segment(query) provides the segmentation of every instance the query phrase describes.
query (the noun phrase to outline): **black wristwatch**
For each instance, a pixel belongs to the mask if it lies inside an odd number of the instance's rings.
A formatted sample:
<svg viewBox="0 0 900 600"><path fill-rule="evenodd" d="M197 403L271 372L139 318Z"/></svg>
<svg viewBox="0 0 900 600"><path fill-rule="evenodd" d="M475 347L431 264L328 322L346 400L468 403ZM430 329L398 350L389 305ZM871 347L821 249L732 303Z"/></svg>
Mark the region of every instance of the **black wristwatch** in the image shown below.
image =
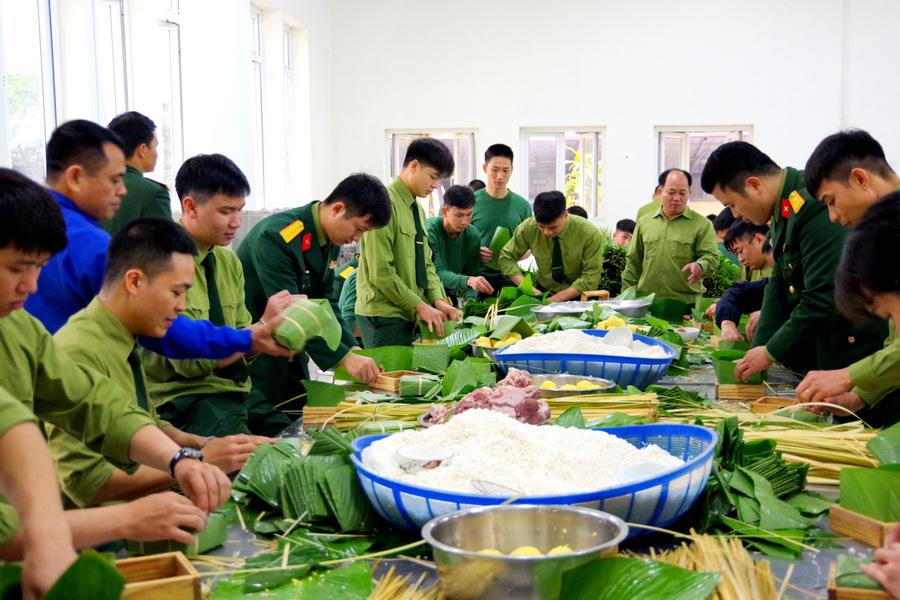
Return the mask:
<svg viewBox="0 0 900 600"><path fill-rule="evenodd" d="M202 452L194 448L187 447L183 447L174 455L169 464L170 473L173 478L175 478L175 468L178 462L186 458L195 459L201 461L203 460Z"/></svg>

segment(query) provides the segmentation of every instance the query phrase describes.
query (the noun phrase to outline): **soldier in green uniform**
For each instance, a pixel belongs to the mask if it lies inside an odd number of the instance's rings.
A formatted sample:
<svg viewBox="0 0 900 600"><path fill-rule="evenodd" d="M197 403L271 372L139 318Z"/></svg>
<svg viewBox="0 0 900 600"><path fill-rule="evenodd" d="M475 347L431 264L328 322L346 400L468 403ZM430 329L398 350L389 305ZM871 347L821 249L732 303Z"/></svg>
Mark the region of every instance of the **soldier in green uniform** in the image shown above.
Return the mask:
<svg viewBox="0 0 900 600"><path fill-rule="evenodd" d="M496 255L488 248L499 226L506 229L511 237L521 222L533 215L529 201L508 189L508 184L513 171L513 150L505 144L493 144L485 151L483 168L487 183L485 187L475 192L476 203L471 224L481 233L481 259L483 263L492 263L482 268L482 274L496 291L510 284L509 279L502 275L498 266L494 266L499 258L499 250Z"/></svg>
<svg viewBox="0 0 900 600"><path fill-rule="evenodd" d="M827 207L831 220L852 228L856 227L871 206L889 193L900 190L900 177L890 167L880 144L865 131L855 130L839 132L824 139L817 147L807 162L805 173L807 189ZM900 398L895 398L900 387L900 348L895 321L891 318L889 333L883 348L843 369L809 372L797 389L798 397L806 401L835 403L855 413L872 406L877 413L888 409L887 405L897 403Z"/></svg>
<svg viewBox="0 0 900 600"><path fill-rule="evenodd" d="M171 219L171 212L169 188L164 184L144 177L143 173L152 172L155 168L158 156L158 141L155 124L151 119L137 112L131 111L117 116L109 123L108 128L119 135L124 142L124 150L126 157L126 173L123 180L127 193L121 198L121 205L112 218L99 225L112 235L126 223L141 216L159 216Z"/></svg>
<svg viewBox="0 0 900 600"><path fill-rule="evenodd" d="M194 256L194 284L186 292L186 309L182 314L193 319L206 319L218 326L245 327L251 324L251 316L245 305L244 278L241 263L233 251L224 247L230 244L240 226L245 199L250 190L246 177L230 159L219 154L191 156L180 168L176 176L176 188L184 210L181 223L193 239L198 253ZM160 416L182 430L196 435L223 437L236 434L275 436L291 424L293 420L274 406L259 390L254 388L248 375L247 360L254 356L238 353L222 360L201 359L175 360L141 349L141 356L148 379L148 392L157 404ZM270 298L262 322L269 323L292 300L290 294L283 290Z"/></svg>
<svg viewBox="0 0 900 600"><path fill-rule="evenodd" d="M349 329L354 332L358 331L357 318L355 311L357 294L357 285L358 269L356 269L348 275L347 279L342 287L338 303L341 317ZM357 338L358 341L362 342Z"/></svg>
<svg viewBox="0 0 900 600"><path fill-rule="evenodd" d="M185 309L185 292L193 283L195 244L184 229L170 220L157 217L142 217L126 224L113 237L109 247L107 265L101 292L87 307L74 315L54 336L55 342L78 364L106 375L132 403L149 412L160 429L180 446L201 450L205 461L229 473L239 470L259 444L275 441L266 437L239 435L218 438L197 436L183 432L159 418L152 402L148 402L144 376L135 343L136 336L161 337L167 331L169 319ZM125 473L61 428L47 424L47 439L55 460L62 490L71 501L81 507L131 499L173 487L175 482L167 473L140 466L134 474Z"/></svg>
<svg viewBox="0 0 900 600"><path fill-rule="evenodd" d="M359 265L359 254L357 253L349 260L340 265L337 265L332 269L334 273L334 281L332 287L331 297L340 297L343 287L352 273L358 269Z"/></svg>
<svg viewBox="0 0 900 600"><path fill-rule="evenodd" d="M711 154L703 173L701 184L704 191L712 194L737 217L761 226L771 219L771 235L775 264L765 290L762 310L751 350L736 366L735 375L742 380L779 362L798 372L814 369L830 369L843 367L871 353L880 346L887 334L887 324L881 320L870 320L855 326L839 315L834 303L834 274L848 229L829 221L827 209L807 192L803 179L803 172L789 167L783 169L758 149L746 142L731 142L721 146Z"/></svg>
<svg viewBox="0 0 900 600"><path fill-rule="evenodd" d="M388 186L392 210L388 226L365 233L361 240L360 265L357 281L357 297L356 312L363 343L366 348L394 345L410 345L413 341L417 316L431 330L443 336L443 321L460 319L462 313L446 302L443 286L435 271L428 245L424 212L416 198L425 197L436 188L440 180L453 173L454 159L446 146L434 138L420 138L413 141L407 150L402 171Z"/></svg>
<svg viewBox="0 0 900 600"><path fill-rule="evenodd" d="M470 188L463 186L452 186L444 193L444 205L441 210L442 215L427 219L428 242L433 254L433 260L437 274L452 299L461 298L466 301L477 299L478 293L491 294L493 289L487 280L481 276L482 267L480 246L481 238L479 231L471 225L475 196Z"/></svg>
<svg viewBox="0 0 900 600"><path fill-rule="evenodd" d="M705 291L702 281L705 273L710 273L717 268L719 259L715 235L710 221L687 207L692 180L690 173L679 169L670 169L660 174L661 200L659 208L639 218L628 252L626 266L622 274L622 289L634 286L639 293L645 294L654 293L659 297L679 299L692 305Z"/></svg>
<svg viewBox="0 0 900 600"><path fill-rule="evenodd" d="M517 260L529 249L536 260L538 270L536 287L553 293L546 299L551 302L560 302L579 297L583 292L596 290L602 273L602 241L598 228L585 219L571 216L567 213L565 196L559 190L539 193L534 201L534 214L517 227L511 241L501 250L500 265L502 273L518 286L525 280Z"/></svg>
<svg viewBox="0 0 900 600"><path fill-rule="evenodd" d="M343 329L341 342L336 350L330 350L320 336L309 340L303 355L289 359L260 356L251 367L254 385L277 405L304 394L300 381L307 378L307 355L323 370L343 366L360 381L371 383L378 377L378 369L373 359L350 353L358 347L353 332L342 318L334 288L335 272L330 265L338 256L341 245L360 240L364 232L385 226L391 218L390 200L383 184L374 177L364 174L353 174L342 181L325 200L277 213L264 219L253 227L236 252L244 267L246 302L252 316L260 315L270 294L286 289L293 294L304 294L311 298L327 298ZM290 408L302 407L306 399L284 406Z"/></svg>
<svg viewBox="0 0 900 600"><path fill-rule="evenodd" d="M770 228L766 225L757 225L740 220L735 220L729 228L723 242L726 248L736 256L741 266L738 282L747 281L756 281L770 276L772 270L762 249Z"/></svg>
<svg viewBox="0 0 900 600"><path fill-rule="evenodd" d="M219 468L203 463L160 431L146 412L128 402L110 380L97 373L78 367L58 348L44 327L22 308L28 295L36 289L40 268L66 245L65 226L59 206L43 188L14 171L0 168L0 341L0 377L4 383L4 394L0 395L0 413L6 434L0 444L4 466L17 457L20 481L35 482L37 490L47 491L47 463L38 457L23 458L4 443L34 416L65 429L123 469L133 471L141 463L172 474L188 498L169 493L125 504L65 513L66 524L59 523L59 485L23 512L22 528L7 499L0 497L0 560L19 560L35 543L35 536L48 534L47 529L35 525L34 518L43 514L60 551L33 557L47 559L46 569L59 573L72 558L71 546L84 547L122 538L146 541L171 539L188 544L194 536L180 527L202 530L206 523L204 512L218 508L230 496L231 484ZM2 479L14 505L21 505L26 497L13 479ZM35 437L26 432L24 442L31 444ZM34 585L33 575L25 574L28 585Z"/></svg>

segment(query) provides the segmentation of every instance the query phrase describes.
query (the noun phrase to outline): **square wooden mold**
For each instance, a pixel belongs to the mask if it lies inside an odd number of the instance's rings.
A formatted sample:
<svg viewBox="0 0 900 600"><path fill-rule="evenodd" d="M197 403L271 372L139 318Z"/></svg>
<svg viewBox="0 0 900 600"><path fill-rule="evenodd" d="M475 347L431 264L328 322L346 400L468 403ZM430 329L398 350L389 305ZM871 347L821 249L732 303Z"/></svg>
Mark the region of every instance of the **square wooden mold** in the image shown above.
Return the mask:
<svg viewBox="0 0 900 600"><path fill-rule="evenodd" d="M780 409L792 406L796 399L796 397L762 396L750 404L751 411L755 413L766 413L773 412Z"/></svg>
<svg viewBox="0 0 900 600"><path fill-rule="evenodd" d="M715 394L716 398L721 399L752 401L762 396L765 392L765 387L762 385L740 384L725 384L715 383Z"/></svg>
<svg viewBox="0 0 900 600"><path fill-rule="evenodd" d="M371 388L379 389L391 392L398 392L400 378L405 375L421 375L422 373L411 371L394 371L381 374L374 383L370 384Z"/></svg>
<svg viewBox="0 0 900 600"><path fill-rule="evenodd" d="M831 562L829 570L828 585L828 600L890 600L891 596L886 591L841 587L837 587L836 582L836 572L837 568L835 562Z"/></svg>
<svg viewBox="0 0 900 600"><path fill-rule="evenodd" d="M713 333L715 330L715 323L710 322L706 323L694 320L692 326L697 328L703 331Z"/></svg>
<svg viewBox="0 0 900 600"><path fill-rule="evenodd" d="M829 527L833 532L853 538L875 547L882 547L889 533L899 523L886 523L847 509L835 504L830 507L829 514Z"/></svg>
<svg viewBox="0 0 900 600"><path fill-rule="evenodd" d="M164 598L168 600L202 600L200 574L180 551L161 554L117 560L116 567L126 580L126 585L121 600L154 600Z"/></svg>

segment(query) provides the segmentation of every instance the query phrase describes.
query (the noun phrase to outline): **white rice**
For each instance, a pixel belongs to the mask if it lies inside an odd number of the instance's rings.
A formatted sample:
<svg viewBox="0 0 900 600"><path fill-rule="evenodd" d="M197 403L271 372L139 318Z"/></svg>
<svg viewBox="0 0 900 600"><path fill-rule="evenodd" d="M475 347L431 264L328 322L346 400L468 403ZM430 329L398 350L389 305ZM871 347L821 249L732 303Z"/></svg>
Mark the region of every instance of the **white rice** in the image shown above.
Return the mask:
<svg viewBox="0 0 900 600"><path fill-rule="evenodd" d="M673 469L684 462L657 446L651 445L639 450L626 441L604 432L552 426L527 425L493 411L475 409L459 414L443 425L437 425L425 430L400 432L373 443L363 451L363 462L376 473L391 479L417 486L466 493L476 493L471 484L472 480L485 480L517 490L528 496L578 493L609 487L614 476L625 467L646 462L660 462ZM400 468L396 455L398 448L415 444L436 444L452 449L454 456L436 468L409 473Z"/></svg>
<svg viewBox="0 0 900 600"><path fill-rule="evenodd" d="M615 346L604 343L601 337L589 335L579 330L563 330L535 337L527 338L516 343L508 348L503 354L507 355L517 353L560 353L616 356L650 358L666 358L666 353L663 348L647 344L638 340L633 341L630 347Z"/></svg>

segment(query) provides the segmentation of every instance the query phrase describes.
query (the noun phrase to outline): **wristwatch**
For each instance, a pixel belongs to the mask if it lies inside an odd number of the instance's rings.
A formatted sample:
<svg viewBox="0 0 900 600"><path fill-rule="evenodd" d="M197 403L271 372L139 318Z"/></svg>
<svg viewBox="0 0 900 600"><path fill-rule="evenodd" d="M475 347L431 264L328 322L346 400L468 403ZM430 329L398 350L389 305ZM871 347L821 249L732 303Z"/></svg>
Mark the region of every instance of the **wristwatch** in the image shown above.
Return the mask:
<svg viewBox="0 0 900 600"><path fill-rule="evenodd" d="M175 478L175 468L178 462L186 458L195 459L199 461L203 461L203 457L202 452L194 448L187 447L183 447L174 455L169 464L170 473L173 478Z"/></svg>

